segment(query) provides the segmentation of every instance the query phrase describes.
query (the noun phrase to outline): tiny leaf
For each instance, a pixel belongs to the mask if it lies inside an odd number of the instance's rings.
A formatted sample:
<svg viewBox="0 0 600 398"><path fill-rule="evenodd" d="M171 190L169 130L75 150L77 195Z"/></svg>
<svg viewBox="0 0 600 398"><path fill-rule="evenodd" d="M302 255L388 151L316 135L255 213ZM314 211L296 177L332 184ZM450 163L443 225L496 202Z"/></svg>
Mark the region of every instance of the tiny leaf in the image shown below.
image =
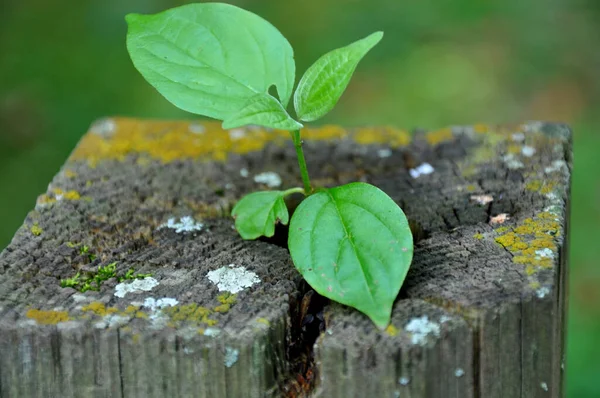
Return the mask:
<svg viewBox="0 0 600 398"><path fill-rule="evenodd" d="M231 214L235 220L235 226L242 238L248 240L255 239L261 236L270 237L274 235L275 225L278 221L285 225L288 223L289 219L288 211L283 198L285 194L283 191L262 191L249 194L241 199L234 207Z"/></svg>
<svg viewBox="0 0 600 398"><path fill-rule="evenodd" d="M147 81L157 89L167 100L186 111L223 120L234 114L245 105L248 99L259 93L267 93L270 86L275 85L282 103L287 106L293 89L295 69L292 49L289 43L275 27L255 14L231 5L220 3L198 3L181 6L153 15L128 14L126 18L128 24L127 47L134 64Z"/></svg>
<svg viewBox="0 0 600 398"><path fill-rule="evenodd" d="M393 303L407 274L413 253L412 235L405 215L395 202L379 189L371 185L363 183L352 183L347 185L318 191L303 201L293 215L290 225L288 245L294 264L305 279L318 293L340 303L356 308L367 315L379 329L384 329L389 323Z"/></svg>
<svg viewBox="0 0 600 398"><path fill-rule="evenodd" d="M249 99L245 106L236 113L223 122L223 128L228 129L251 124L272 128L286 130L299 130L304 126L292 119L277 99L267 94L259 94Z"/></svg>
<svg viewBox="0 0 600 398"><path fill-rule="evenodd" d="M294 95L294 106L299 119L303 121L313 121L319 119L333 109L346 88L357 65L367 52L379 42L383 36L383 32L376 32L347 46L332 51L319 58L305 73L301 79Z"/></svg>

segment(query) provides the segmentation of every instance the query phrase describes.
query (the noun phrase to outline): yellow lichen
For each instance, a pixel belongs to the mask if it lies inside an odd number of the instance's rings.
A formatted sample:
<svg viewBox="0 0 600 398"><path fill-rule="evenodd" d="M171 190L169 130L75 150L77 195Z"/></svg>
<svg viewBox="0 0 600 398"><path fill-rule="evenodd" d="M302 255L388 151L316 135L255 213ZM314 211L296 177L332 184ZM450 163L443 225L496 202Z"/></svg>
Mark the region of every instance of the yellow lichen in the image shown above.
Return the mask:
<svg viewBox="0 0 600 398"><path fill-rule="evenodd" d="M222 304L217 306L213 309L215 312L222 313L228 312L230 310L231 306L235 304L237 299L235 294L232 294L228 292L221 294L217 297L217 300Z"/></svg>
<svg viewBox="0 0 600 398"><path fill-rule="evenodd" d="M534 217L525 219L522 223L503 235L496 237L495 241L514 254L512 262L526 266L525 270L528 275L532 275L539 268L551 268L553 265L553 260L549 253L555 253L557 249L555 238L561 234L561 226L555 215L547 212L541 212Z"/></svg>
<svg viewBox="0 0 600 398"><path fill-rule="evenodd" d="M71 170L68 169L64 171L64 173L65 177L69 178L73 178L77 176L77 173Z"/></svg>
<svg viewBox="0 0 600 398"><path fill-rule="evenodd" d="M466 188L467 192L473 192L477 190L477 186L476 186L472 184L469 185L468 184ZM463 172L464 174L464 171Z"/></svg>
<svg viewBox="0 0 600 398"><path fill-rule="evenodd" d="M425 134L425 138L430 145L434 146L440 143L452 140L454 137L450 128L446 128L438 130L429 132Z"/></svg>
<svg viewBox="0 0 600 398"><path fill-rule="evenodd" d="M556 186L556 182L552 181L531 180L525 184L525 189L534 192L538 192L545 195L553 191Z"/></svg>
<svg viewBox="0 0 600 398"><path fill-rule="evenodd" d="M112 314L119 312L118 308L112 307L108 307L108 308L101 302L93 302L85 306L83 306L81 310L84 312L91 312L96 315L98 316L102 316L102 317L107 315Z"/></svg>
<svg viewBox="0 0 600 398"><path fill-rule="evenodd" d="M392 337L397 335L398 334L398 330L394 325L390 324L390 326L389 324L385 330L386 334L387 334Z"/></svg>
<svg viewBox="0 0 600 398"><path fill-rule="evenodd" d="M474 240L475 239L482 240L484 237L484 235L480 233L477 233L473 235Z"/></svg>
<svg viewBox="0 0 600 398"><path fill-rule="evenodd" d="M264 324L268 326L270 326L270 321L265 318L260 317L256 319L256 322L259 323Z"/></svg>
<svg viewBox="0 0 600 398"><path fill-rule="evenodd" d="M218 321L208 317L213 313L213 311L205 307L200 306L195 303L191 303L191 304L175 306L163 309L163 311L170 319L170 326L175 327L181 324L189 323L190 324L205 324L209 326L214 326Z"/></svg>
<svg viewBox="0 0 600 398"><path fill-rule="evenodd" d="M32 234L36 236L40 236L43 232L43 230L37 223L32 226L31 226L30 230Z"/></svg>
<svg viewBox="0 0 600 398"><path fill-rule="evenodd" d="M375 144L386 144L394 148L405 146L409 144L411 140L411 136L406 131L387 127L381 128L372 127L368 128L362 128L357 130L352 137L354 141L362 145Z"/></svg>
<svg viewBox="0 0 600 398"><path fill-rule="evenodd" d="M228 292L220 294L217 298L217 300L222 304L227 304L232 305L236 303L237 299L236 295Z"/></svg>
<svg viewBox="0 0 600 398"><path fill-rule="evenodd" d="M85 160L92 168L101 160L112 160L123 161L128 154L139 154L138 163L142 165L152 158L166 163L182 159L201 159L225 161L230 153L242 154L260 150L269 142L280 144L290 139L287 131L269 130L262 128L245 128L242 134L234 134L222 129L220 123L208 121L202 123L202 132L192 132L189 123L172 121L142 121L133 119L119 118L113 120L115 124L114 132L108 137L91 132L85 135L71 156L71 160ZM384 143L394 147L405 145L410 142L410 135L402 130L385 127L359 130L351 137L358 143ZM302 129L302 135L305 140L332 140L348 136L349 132L338 126L326 126L316 129Z"/></svg>
<svg viewBox="0 0 600 398"><path fill-rule="evenodd" d="M473 127L474 131L481 134L486 133L489 131L489 127L487 125L481 124L475 124Z"/></svg>
<svg viewBox="0 0 600 398"><path fill-rule="evenodd" d="M521 146L516 144L510 144L507 148L507 152L511 154L519 154L521 151Z"/></svg>
<svg viewBox="0 0 600 398"><path fill-rule="evenodd" d="M60 322L65 322L71 319L70 318L67 311L47 311L36 309L29 309L26 314L27 318L33 319L40 324L50 325L54 325Z"/></svg>

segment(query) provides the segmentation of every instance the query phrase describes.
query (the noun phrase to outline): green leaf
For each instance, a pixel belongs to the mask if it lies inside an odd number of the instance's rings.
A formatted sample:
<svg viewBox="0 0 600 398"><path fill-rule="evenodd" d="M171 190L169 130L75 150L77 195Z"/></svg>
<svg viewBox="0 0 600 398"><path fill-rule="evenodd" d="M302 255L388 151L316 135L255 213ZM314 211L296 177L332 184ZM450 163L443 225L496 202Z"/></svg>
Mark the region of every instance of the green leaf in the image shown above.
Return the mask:
<svg viewBox="0 0 600 398"><path fill-rule="evenodd" d="M295 266L313 288L320 294L341 303L355 308L366 314L379 329L384 329L389 323L393 303L407 274L413 253L412 235L405 215L392 199L379 189L371 185L363 183L352 183L347 185L319 191L303 201L293 215L290 225L288 246Z"/></svg>
<svg viewBox="0 0 600 398"><path fill-rule="evenodd" d="M294 96L295 109L299 119L306 122L317 120L332 110L345 90L358 63L370 49L378 43L383 36L383 32L376 32L347 46L332 51L324 55L309 67L300 81Z"/></svg>
<svg viewBox="0 0 600 398"><path fill-rule="evenodd" d="M257 238L261 236L270 237L274 235L275 225L278 221L285 225L289 222L289 216L287 208L283 199L286 193L283 191L262 191L249 194L241 199L234 207L231 214L235 220L235 226L242 238L248 240Z"/></svg>
<svg viewBox="0 0 600 398"><path fill-rule="evenodd" d="M248 99L259 93L267 93L270 86L275 85L282 103L287 106L293 89L295 69L292 47L276 28L260 17L235 6L219 3L199 3L185 5L153 15L128 14L126 18L128 24L127 47L134 64L148 82L154 86L164 97L178 107L186 111L223 120L229 118L245 105Z"/></svg>
<svg viewBox="0 0 600 398"><path fill-rule="evenodd" d="M285 130L299 130L304 126L292 119L280 103L274 98L267 94L258 94L251 98L243 108L229 118L224 121L223 128L228 129L242 126L250 124Z"/></svg>

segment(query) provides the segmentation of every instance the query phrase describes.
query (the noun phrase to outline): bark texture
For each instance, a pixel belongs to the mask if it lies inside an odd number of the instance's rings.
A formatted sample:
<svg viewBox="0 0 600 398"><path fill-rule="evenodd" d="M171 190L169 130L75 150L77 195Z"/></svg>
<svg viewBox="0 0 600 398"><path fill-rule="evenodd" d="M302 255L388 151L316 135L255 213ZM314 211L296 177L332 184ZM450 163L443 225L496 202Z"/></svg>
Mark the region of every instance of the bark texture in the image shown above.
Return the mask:
<svg viewBox="0 0 600 398"><path fill-rule="evenodd" d="M277 237L248 242L238 237L227 214L240 196L278 181L261 173L276 172L285 187L301 186L292 143L283 133L252 128L223 131L213 123L157 122L109 118L93 125L0 256L0 397L296 397L562 397L563 391L569 190L571 162L571 135L567 126L545 123L495 127L486 126L458 127L429 132L417 131L415 136L391 128L345 129L333 126L304 131L306 156L313 183L324 187L362 180L382 188L401 206L409 218L415 239L415 258L394 308L391 327L379 332L361 313L327 301L312 292L295 270L285 247L287 230L278 227ZM232 296L219 290L207 275L220 268L252 271L260 281ZM424 163L432 165L433 173L417 175ZM97 280L83 289L85 277ZM288 204L293 208L300 198L291 197Z"/></svg>

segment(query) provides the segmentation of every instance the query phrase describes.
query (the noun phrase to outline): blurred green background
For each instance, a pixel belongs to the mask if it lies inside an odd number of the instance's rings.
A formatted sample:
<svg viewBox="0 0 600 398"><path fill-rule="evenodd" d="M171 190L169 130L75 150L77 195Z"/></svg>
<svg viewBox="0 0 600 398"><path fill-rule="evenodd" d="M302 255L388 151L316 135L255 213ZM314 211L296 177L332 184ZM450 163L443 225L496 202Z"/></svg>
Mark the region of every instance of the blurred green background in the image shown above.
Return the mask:
<svg viewBox="0 0 600 398"><path fill-rule="evenodd" d="M575 163L572 194L571 267L567 380L569 397L600 397L600 242L600 157L597 153L600 145L600 2L592 0L571 1L379 0L243 0L231 2L259 14L279 28L295 49L298 74L325 52L377 30L385 30L386 37L361 64L341 102L325 121L348 125L391 124L407 128L417 127L436 128L457 124L516 122L535 119L570 122L575 132ZM173 107L151 88L133 68L125 49L126 12L152 13L188 2L171 0L114 0L96 1L0 0L0 220L0 249L4 247L83 133L94 119L108 115L162 118L190 118Z"/></svg>

